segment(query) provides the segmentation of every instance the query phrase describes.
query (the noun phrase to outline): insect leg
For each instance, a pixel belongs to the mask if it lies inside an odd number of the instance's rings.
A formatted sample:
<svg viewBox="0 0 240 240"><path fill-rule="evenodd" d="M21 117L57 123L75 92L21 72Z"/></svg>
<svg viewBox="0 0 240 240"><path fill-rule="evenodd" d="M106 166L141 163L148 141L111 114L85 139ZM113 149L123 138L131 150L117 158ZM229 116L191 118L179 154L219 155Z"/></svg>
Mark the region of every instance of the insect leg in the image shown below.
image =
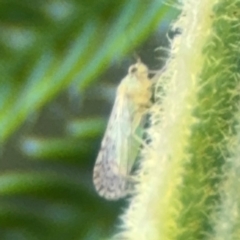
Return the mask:
<svg viewBox="0 0 240 240"><path fill-rule="evenodd" d="M141 123L141 120L142 122L144 115L145 117L148 112L147 108L142 111L137 111L134 115L133 123L133 127L131 133L132 137L138 142L145 148L149 148L149 146L144 140L141 135L141 137L140 137L137 132L140 127L143 132L143 127Z"/></svg>

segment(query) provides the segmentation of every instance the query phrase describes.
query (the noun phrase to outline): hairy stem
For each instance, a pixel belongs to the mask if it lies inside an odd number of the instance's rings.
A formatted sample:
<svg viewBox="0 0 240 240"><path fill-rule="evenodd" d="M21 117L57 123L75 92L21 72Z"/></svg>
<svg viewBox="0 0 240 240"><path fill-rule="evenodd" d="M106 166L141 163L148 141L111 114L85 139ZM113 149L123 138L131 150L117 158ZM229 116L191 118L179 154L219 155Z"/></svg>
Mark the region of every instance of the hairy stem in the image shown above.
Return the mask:
<svg viewBox="0 0 240 240"><path fill-rule="evenodd" d="M159 77L156 89L156 103L151 107L152 125L147 131L152 140L151 145L142 151L143 159L137 178L138 182L134 194L130 201L130 205L123 216L123 231L118 235L123 239L155 240L160 239L183 239L237 239L239 235L240 214L240 194L238 190L240 176L239 125L240 57L240 0L228 0L208 1L184 0L182 14L174 26L182 29L182 34L173 40L170 56L167 66L167 70Z"/></svg>

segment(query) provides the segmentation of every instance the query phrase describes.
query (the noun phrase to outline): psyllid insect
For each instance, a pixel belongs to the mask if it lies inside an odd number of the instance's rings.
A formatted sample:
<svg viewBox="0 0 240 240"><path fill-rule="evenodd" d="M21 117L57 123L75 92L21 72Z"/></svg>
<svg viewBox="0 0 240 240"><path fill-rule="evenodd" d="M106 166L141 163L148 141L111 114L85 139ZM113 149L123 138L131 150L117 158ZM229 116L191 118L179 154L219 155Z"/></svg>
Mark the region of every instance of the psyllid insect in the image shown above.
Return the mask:
<svg viewBox="0 0 240 240"><path fill-rule="evenodd" d="M142 126L144 117L150 104L152 83L148 77L148 68L139 59L138 62L130 67L127 75L121 82L118 88L115 101L105 134L102 141L100 150L94 167L93 176L93 181L96 189L99 195L109 200L117 200L127 195L129 191L128 186L131 181L131 171L139 151L141 139L138 135L139 130Z"/></svg>

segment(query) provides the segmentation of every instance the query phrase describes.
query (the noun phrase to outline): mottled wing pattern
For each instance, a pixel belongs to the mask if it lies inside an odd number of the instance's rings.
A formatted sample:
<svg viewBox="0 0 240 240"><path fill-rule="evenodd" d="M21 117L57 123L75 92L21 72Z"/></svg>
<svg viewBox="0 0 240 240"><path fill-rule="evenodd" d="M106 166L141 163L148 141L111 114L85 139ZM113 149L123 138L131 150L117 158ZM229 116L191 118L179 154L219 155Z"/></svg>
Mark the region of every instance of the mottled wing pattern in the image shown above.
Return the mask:
<svg viewBox="0 0 240 240"><path fill-rule="evenodd" d="M131 119L130 112L128 108L127 98L123 96L118 95L116 99L105 134L103 139L99 153L94 168L93 177L93 181L96 189L100 195L109 200L116 200L123 197L127 194L127 176L128 174L126 165L128 160L128 140L131 133Z"/></svg>

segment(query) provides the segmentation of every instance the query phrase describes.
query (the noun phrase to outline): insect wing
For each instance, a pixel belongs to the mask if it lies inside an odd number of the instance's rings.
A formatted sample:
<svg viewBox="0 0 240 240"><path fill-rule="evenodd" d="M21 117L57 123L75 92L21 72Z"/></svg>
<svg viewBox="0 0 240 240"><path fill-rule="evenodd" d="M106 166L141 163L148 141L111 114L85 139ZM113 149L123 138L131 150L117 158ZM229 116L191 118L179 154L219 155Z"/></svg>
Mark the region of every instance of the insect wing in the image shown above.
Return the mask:
<svg viewBox="0 0 240 240"><path fill-rule="evenodd" d="M99 194L107 199L112 200L116 200L126 195L127 185L128 165L128 140L131 134L131 118L130 113L128 109L127 98L118 95L115 101L114 105L107 128L101 146L94 168L93 179L95 187Z"/></svg>

